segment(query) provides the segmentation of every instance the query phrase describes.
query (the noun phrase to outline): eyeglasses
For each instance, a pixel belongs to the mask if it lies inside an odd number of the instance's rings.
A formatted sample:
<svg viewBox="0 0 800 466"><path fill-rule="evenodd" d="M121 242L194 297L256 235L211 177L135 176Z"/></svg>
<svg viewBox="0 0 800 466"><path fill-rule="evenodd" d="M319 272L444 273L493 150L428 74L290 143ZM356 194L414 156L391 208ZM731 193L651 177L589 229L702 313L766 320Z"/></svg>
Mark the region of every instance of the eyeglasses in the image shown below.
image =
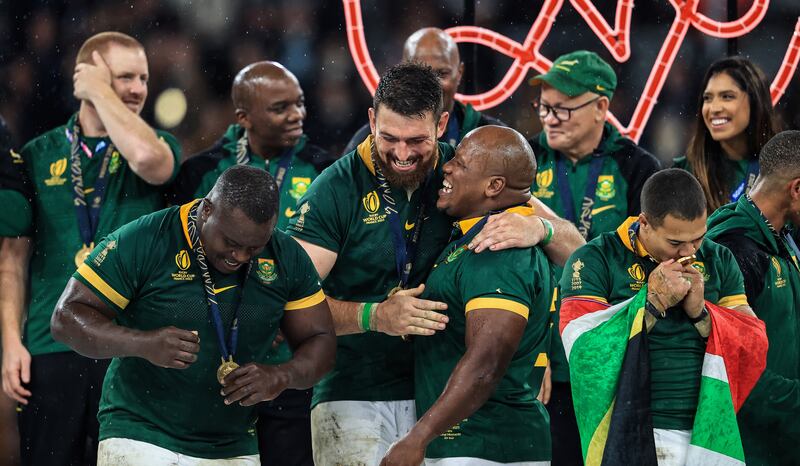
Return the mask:
<svg viewBox="0 0 800 466"><path fill-rule="evenodd" d="M538 116L543 120L552 112L553 116L560 122L567 122L571 117L572 113L595 102L603 96L599 96L578 106L567 108L569 107L552 106L545 104L538 100L531 102L532 107L538 112Z"/></svg>

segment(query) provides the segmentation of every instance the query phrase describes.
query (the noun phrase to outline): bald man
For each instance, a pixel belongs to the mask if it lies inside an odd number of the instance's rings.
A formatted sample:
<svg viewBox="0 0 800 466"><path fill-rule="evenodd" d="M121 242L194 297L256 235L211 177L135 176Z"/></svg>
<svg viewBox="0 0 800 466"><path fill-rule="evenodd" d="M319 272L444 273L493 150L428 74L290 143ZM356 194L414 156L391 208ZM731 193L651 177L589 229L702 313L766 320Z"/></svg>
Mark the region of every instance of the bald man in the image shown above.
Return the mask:
<svg viewBox="0 0 800 466"><path fill-rule="evenodd" d="M448 112L450 116L446 130L439 140L455 147L468 132L478 127L489 125L496 125L507 126L502 122L475 110L471 104L464 104L454 99L463 75L464 65L460 59L459 51L456 43L449 34L438 28L423 28L413 33L405 42L403 52L403 61L419 62L431 66L438 77L443 90L444 110ZM347 145L343 153L349 153L370 134L370 126L366 124L356 132Z"/></svg>
<svg viewBox="0 0 800 466"><path fill-rule="evenodd" d="M458 220L458 231L439 257L426 282L424 299L446 302L449 322L445 330L415 341L415 393L418 421L406 436L391 447L381 464L386 466L403 465L453 465L545 465L550 461L550 434L546 409L536 398L544 369L535 377L533 360L546 360L549 314L554 285L547 257L539 246L475 254L466 247L491 214L501 211L532 215L530 186L534 180L536 164L532 149L522 135L510 128L487 126L472 131L461 142L453 159L443 166L444 179L436 207Z"/></svg>
<svg viewBox="0 0 800 466"><path fill-rule="evenodd" d="M172 191L173 204L184 204L207 194L221 174L230 166L244 164L267 170L275 179L279 189L280 203L276 228L282 231L295 211L297 202L320 172L335 160L321 148L309 143L303 132L303 123L307 116L304 94L297 79L288 69L276 62L263 61L251 64L242 69L234 79L231 92L237 124L231 124L221 139L212 147L187 159L182 165ZM287 390L274 401L260 404L257 428L262 465L285 466L314 465L311 456L310 411L311 390ZM281 364L291 359L291 351L285 343L281 343L270 355L270 364Z"/></svg>

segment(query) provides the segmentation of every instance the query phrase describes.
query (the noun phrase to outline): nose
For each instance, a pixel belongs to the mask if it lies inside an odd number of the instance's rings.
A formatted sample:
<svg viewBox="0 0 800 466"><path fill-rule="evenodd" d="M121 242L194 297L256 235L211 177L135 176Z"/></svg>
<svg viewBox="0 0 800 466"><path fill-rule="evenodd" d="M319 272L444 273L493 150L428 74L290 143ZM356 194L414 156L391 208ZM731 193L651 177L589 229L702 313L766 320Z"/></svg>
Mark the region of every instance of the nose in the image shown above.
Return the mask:
<svg viewBox="0 0 800 466"><path fill-rule="evenodd" d="M693 243L685 243L678 248L678 252L681 257L691 256L691 255L696 253L696 248Z"/></svg>
<svg viewBox="0 0 800 466"><path fill-rule="evenodd" d="M241 263L247 262L251 259L252 255L247 248L237 248L232 251L232 255L235 261Z"/></svg>
<svg viewBox="0 0 800 466"><path fill-rule="evenodd" d="M448 174L450 174L452 171L452 158L451 160L445 163L442 167L443 173Z"/></svg>
<svg viewBox="0 0 800 466"><path fill-rule="evenodd" d="M555 114L551 109L545 116L542 120L543 124L545 124L549 126L556 126L562 122L555 117Z"/></svg>
<svg viewBox="0 0 800 466"><path fill-rule="evenodd" d="M146 93L147 85L143 80L139 79L134 79L130 87L130 93L141 96L145 91Z"/></svg>
<svg viewBox="0 0 800 466"><path fill-rule="evenodd" d="M304 105L298 105L296 104L291 106L291 110L289 112L288 119L293 122L300 121L304 120L305 116L305 109Z"/></svg>
<svg viewBox="0 0 800 466"><path fill-rule="evenodd" d="M409 158L410 152L409 146L405 142L401 141L395 145L394 149L394 153L395 157L401 161L405 161Z"/></svg>

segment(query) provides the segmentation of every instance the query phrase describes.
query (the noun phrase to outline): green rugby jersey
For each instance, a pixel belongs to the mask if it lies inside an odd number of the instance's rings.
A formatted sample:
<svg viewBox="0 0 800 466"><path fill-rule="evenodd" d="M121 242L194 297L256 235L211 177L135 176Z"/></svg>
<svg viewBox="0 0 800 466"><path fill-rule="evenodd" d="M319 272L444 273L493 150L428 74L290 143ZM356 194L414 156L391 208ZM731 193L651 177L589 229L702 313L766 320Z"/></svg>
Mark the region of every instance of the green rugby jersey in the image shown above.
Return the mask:
<svg viewBox="0 0 800 466"><path fill-rule="evenodd" d="M159 368L141 357L113 358L106 375L99 409L100 439L127 438L151 443L178 453L204 458L225 458L259 453L255 429L256 407L226 406L216 376L221 354L215 329L211 321L201 273L193 254L186 224L191 204L173 207L142 217L107 236L73 275L118 313L116 320L119 325L142 330L150 330L171 326L199 332L200 348L197 361L184 370ZM221 274L210 268L225 330L229 329L240 294L242 302L238 315L239 333L235 359L240 365L250 362L269 363L268 354L285 311L308 308L325 300L317 274L309 258L298 244L281 231L276 230L263 252L257 257L242 290L241 274Z"/></svg>
<svg viewBox="0 0 800 466"><path fill-rule="evenodd" d="M766 369L739 412L739 427L748 465L764 466L797 464L796 446L800 438L800 318L800 271L796 256L782 235L773 228L759 210L745 195L736 202L722 207L709 218L709 237L726 247L733 253L744 277L744 284L748 300L757 316L765 322L769 343Z"/></svg>
<svg viewBox="0 0 800 466"><path fill-rule="evenodd" d="M205 197L223 172L237 163L237 146L245 131L240 125L234 124L229 126L224 136L213 146L205 151L190 157L181 165L178 175L171 189L171 199L174 204L183 204L192 200ZM322 170L331 164L334 160L325 150L308 142L307 138L304 134L293 148L290 162L282 183L280 194L280 212L277 225L278 229L285 230L290 218L295 212L298 200L304 195L312 182ZM253 153L248 145L249 165L262 169L267 169L274 178L277 174L280 156L272 159L268 165L262 156Z"/></svg>
<svg viewBox="0 0 800 466"><path fill-rule="evenodd" d="M290 222L287 232L295 237L337 253L336 263L323 283L325 293L335 299L359 302L382 302L399 281L396 270L395 253L389 223L384 208L385 201L380 196L370 154L371 135L356 150L344 156L321 174L300 201L297 212ZM336 367L315 386L312 406L322 402L344 400L383 401L413 399L413 344L382 333L370 332L337 337ZM438 146L439 162L426 190L418 189L409 198L403 190L392 189L400 219L404 226L407 241L414 230L419 206L425 200L425 216L409 283L412 288L424 282L437 257L447 243L452 221L437 210L435 204L442 181L441 165L453 156L452 146L439 142Z"/></svg>
<svg viewBox="0 0 800 466"><path fill-rule="evenodd" d="M702 365L706 344L688 318L680 304L667 311L666 318L659 320L647 335L651 376L651 410L654 428L691 430L697 405ZM632 246L628 231L637 218L632 216L614 232L604 233L576 251L567 262L560 284L561 298L579 296L613 305L632 297L639 291L657 265L640 243ZM724 307L747 305L742 276L732 254L725 248L706 238L697 252L697 259L694 265L704 277L705 300Z"/></svg>
<svg viewBox="0 0 800 466"><path fill-rule="evenodd" d="M21 149L26 174L33 184L34 196L32 204L34 222L27 228L34 236L33 253L30 266L30 301L24 336L25 344L32 355L56 352L71 351L68 347L51 339L49 323L54 307L70 276L75 270L75 255L83 247L73 202L73 189L70 178L70 144L65 131L73 128L75 115L65 125L55 128L32 140ZM94 238L95 243L119 227L141 216L163 208L163 193L160 187L148 184L134 173L118 151L114 151L109 162L108 179L98 227ZM91 158L81 150L81 162L85 188L89 193L98 175L103 156L101 152ZM180 150L178 142L168 132L156 131L160 138L168 144L175 159L175 167L173 175L177 173ZM82 137L88 148L95 148L100 143L109 144L111 139Z"/></svg>
<svg viewBox="0 0 800 466"><path fill-rule="evenodd" d="M591 212L591 225L586 240L590 240L605 232L614 231L627 217L638 215L640 211L640 196L644 181L661 168L658 160L632 141L622 136L612 124L606 122L600 144L592 156L586 157L574 164L549 146L544 131L529 141L537 158L537 174L531 189L534 196L556 212L562 218L566 218L566 211L560 190L557 172L557 159L563 159L568 169L566 175L577 219L572 222L579 227L583 201L593 158L598 156L603 158L593 198L594 202ZM559 316L555 313L551 352L552 380L564 382L569 381L569 371L557 324ZM561 269L555 268L556 276L560 277Z"/></svg>
<svg viewBox="0 0 800 466"><path fill-rule="evenodd" d="M478 232L468 232L481 218L459 221L460 232L469 236L447 246L439 257L427 281L423 298L448 303L448 309L444 312L450 319L446 329L432 336L415 338L415 387L417 416L421 418L437 400L444 389L453 370L467 350L465 345L467 313L475 309L499 309L520 315L528 320L522 338L505 374L486 403L466 419L462 420L432 441L426 451L425 458L474 457L503 463L527 461L549 461L551 457L549 418L544 407L536 398L542 379L549 339L550 308L554 284L547 257L539 247L486 252L475 254L464 246ZM528 216L534 212L530 207L508 209ZM532 377L534 366L539 366L538 376Z"/></svg>

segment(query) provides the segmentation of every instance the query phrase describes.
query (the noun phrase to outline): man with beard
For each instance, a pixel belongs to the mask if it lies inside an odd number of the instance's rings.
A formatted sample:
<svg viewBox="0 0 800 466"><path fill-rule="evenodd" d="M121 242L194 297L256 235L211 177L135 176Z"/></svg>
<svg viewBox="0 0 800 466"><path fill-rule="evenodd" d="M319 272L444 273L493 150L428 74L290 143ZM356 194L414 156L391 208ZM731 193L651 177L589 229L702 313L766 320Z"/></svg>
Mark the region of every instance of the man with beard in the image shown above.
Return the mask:
<svg viewBox="0 0 800 466"><path fill-rule="evenodd" d="M211 148L186 160L182 165L173 187L173 203L182 204L206 196L222 172L233 165L247 165L268 171L275 179L280 195L280 205L276 228L284 230L296 208L297 200L304 194L311 183L333 160L326 151L310 143L303 130L306 111L304 94L295 76L278 62L263 61L251 64L242 69L234 79L231 95L238 124L230 125L224 136ZM262 464L266 466L312 465L311 453L310 412L311 390L294 391L290 389L282 393L277 399L259 404L257 431ZM291 349L282 340L270 356L270 363L281 364L291 359Z"/></svg>
<svg viewBox="0 0 800 466"><path fill-rule="evenodd" d="M96 450L97 423L96 416L101 383L108 363L78 355L51 337L49 324L60 290L102 237L125 223L163 207L163 195L158 187L170 181L176 172L180 153L177 141L167 133L153 130L139 115L147 97L148 65L143 47L135 38L116 32L104 32L89 38L78 52L73 80L75 97L80 100L80 109L66 124L45 133L26 144L20 152L24 173L32 184L33 197L27 209L11 209L12 216L34 211L33 219L22 223L11 235L32 236L33 244L18 240L10 253L23 259L32 251L29 275L19 266L6 279L14 296L30 295L23 346L21 327L24 313L21 299L2 309L3 367L3 387L5 392L20 403L19 423L23 464L48 465L82 464L86 456L91 463Z"/></svg>
<svg viewBox="0 0 800 466"><path fill-rule="evenodd" d="M460 85L464 70L464 65L461 61L457 44L448 33L438 28L423 28L415 32L407 38L403 50L403 62L418 62L430 66L438 76L443 91L444 109L449 115L447 126L440 140L449 143L454 149L466 134L477 127L488 125L506 125L500 121L476 110L469 104L465 104L454 99ZM358 130L348 143L343 153L347 154L356 148L370 133L370 125L366 124Z"/></svg>
<svg viewBox="0 0 800 466"><path fill-rule="evenodd" d="M546 357L554 283L549 262L540 247L510 249L476 254L465 247L490 214L499 211L513 211L532 216L530 187L536 172L535 156L525 138L513 129L487 125L473 131L463 139L453 158L443 166L445 188L440 190L436 207L457 220L458 230L437 260L427 280L423 298L445 302L448 306L444 313L450 320L445 330L415 342L415 399L419 420L407 435L390 449L381 465L419 466L425 458L426 464L449 465L485 465L510 464L528 466L550 464L550 436L547 413L532 387L538 388L543 374L532 380L534 366L530 361Z"/></svg>
<svg viewBox="0 0 800 466"><path fill-rule="evenodd" d="M441 166L452 157L453 147L436 139L446 130L448 115L443 109L441 84L430 66L406 62L389 69L379 83L369 115L372 133L354 151L338 160L319 177L301 200L288 230L308 252L322 279L330 303L338 338L336 368L315 387L312 405L312 439L315 463L321 466L340 464L377 464L390 444L400 439L415 422L413 379L413 348L406 336L428 336L445 328L448 318L440 313L446 304L417 298L423 292L423 283L437 256L448 242L453 220L435 209L436 191L442 184ZM477 252L483 248L529 247L542 241L554 262L561 263L582 242L576 230L565 221L506 213L494 217L470 244Z"/></svg>
<svg viewBox="0 0 800 466"><path fill-rule="evenodd" d="M222 174L207 197L141 217L105 237L73 275L59 301L51 323L54 337L90 358L114 358L105 379L98 417L100 423L99 466L155 466L208 464L238 466L260 464L254 431L257 403L274 399L286 388L308 388L332 367L335 351L335 336L327 304L312 263L299 245L275 227L278 213L278 190L272 177L262 169L236 165ZM269 364L268 354L279 327L295 350L293 357L282 365Z"/></svg>

